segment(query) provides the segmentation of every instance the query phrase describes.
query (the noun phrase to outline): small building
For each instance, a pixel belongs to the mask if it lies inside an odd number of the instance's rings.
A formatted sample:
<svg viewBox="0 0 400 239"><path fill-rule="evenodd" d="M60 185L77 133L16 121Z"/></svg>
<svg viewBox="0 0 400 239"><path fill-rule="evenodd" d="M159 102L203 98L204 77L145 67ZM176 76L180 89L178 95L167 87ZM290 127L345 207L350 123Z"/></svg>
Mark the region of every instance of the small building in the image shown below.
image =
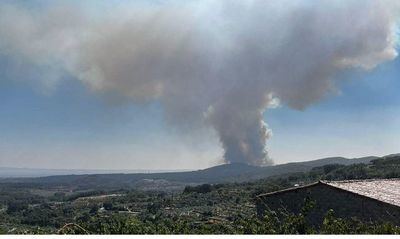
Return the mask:
<svg viewBox="0 0 400 239"><path fill-rule="evenodd" d="M332 209L336 217L348 219L351 218L356 218L364 222L389 222L395 225L400 225L400 178L395 179L382 179L360 180L336 181L321 181L311 184L265 194L257 196L257 212L259 216L264 215L266 210L277 213L278 217L283 212L300 213L306 198L314 202L314 207L307 216L307 220L314 225L321 225L322 221L328 210Z"/></svg>

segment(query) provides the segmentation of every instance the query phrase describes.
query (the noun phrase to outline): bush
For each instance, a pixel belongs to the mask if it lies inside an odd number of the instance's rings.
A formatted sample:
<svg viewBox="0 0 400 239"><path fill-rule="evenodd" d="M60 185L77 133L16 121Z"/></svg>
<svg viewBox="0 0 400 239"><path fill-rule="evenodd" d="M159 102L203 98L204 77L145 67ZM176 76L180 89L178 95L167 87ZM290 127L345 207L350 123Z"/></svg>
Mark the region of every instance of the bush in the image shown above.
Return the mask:
<svg viewBox="0 0 400 239"><path fill-rule="evenodd" d="M184 193L190 193L194 192L199 193L208 193L212 191L213 190L213 186L209 184L201 184L203 185L195 186L186 186L183 192Z"/></svg>

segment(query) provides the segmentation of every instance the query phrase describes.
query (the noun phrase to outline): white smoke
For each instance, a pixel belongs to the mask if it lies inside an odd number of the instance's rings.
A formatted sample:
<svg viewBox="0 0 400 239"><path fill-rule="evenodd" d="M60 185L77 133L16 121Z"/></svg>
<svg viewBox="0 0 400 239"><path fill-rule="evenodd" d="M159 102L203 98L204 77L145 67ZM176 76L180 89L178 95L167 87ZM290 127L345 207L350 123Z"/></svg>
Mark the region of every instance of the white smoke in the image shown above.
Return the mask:
<svg viewBox="0 0 400 239"><path fill-rule="evenodd" d="M205 126L212 126L218 134L225 152L224 157L227 162L245 162L249 164L260 165L270 163L265 146L270 133L263 119L263 111L279 102L295 109L302 109L333 92L340 73L353 68L369 70L381 63L396 58L396 24L399 8L397 1L358 0L340 1L330 0L314 2L305 0L285 1L244 0L240 1L188 1L184 3L170 2L159 4L131 4L96 14L89 14L86 8L79 5L53 4L44 8L30 9L20 5L0 4L0 54L14 63L21 72L21 66L33 68L42 74L42 83L54 85L57 79L69 74L95 92L110 92L126 97L139 104L151 101L159 101L164 105L168 120L175 125L186 128Z"/></svg>

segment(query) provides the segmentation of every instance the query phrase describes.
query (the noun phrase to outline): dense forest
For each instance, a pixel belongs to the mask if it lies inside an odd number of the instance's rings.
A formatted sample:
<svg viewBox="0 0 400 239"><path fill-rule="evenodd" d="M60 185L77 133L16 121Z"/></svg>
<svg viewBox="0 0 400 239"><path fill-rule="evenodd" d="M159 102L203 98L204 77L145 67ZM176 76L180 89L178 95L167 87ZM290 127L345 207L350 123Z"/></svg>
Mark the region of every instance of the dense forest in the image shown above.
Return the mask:
<svg viewBox="0 0 400 239"><path fill-rule="evenodd" d="M0 183L0 232L4 234L42 233L65 234L274 234L353 233L400 234L400 227L388 223L361 222L356 218L349 220L337 218L334 211L327 211L324 220L316 227L308 224L305 218L316 202L304 200L302 212L296 215L288 213L285 217L278 217L272 212L267 212L264 217L257 217L254 198L259 194L310 183L320 180L338 180L380 178L400 178L400 156L388 157L373 159L368 162L348 165L331 164L315 167L308 171L293 172L245 182L190 184L178 190L162 190L151 188L147 190L128 188L99 189L98 185L91 189L88 185L84 190L61 185L50 186L45 183L21 181L12 182L5 180Z"/></svg>

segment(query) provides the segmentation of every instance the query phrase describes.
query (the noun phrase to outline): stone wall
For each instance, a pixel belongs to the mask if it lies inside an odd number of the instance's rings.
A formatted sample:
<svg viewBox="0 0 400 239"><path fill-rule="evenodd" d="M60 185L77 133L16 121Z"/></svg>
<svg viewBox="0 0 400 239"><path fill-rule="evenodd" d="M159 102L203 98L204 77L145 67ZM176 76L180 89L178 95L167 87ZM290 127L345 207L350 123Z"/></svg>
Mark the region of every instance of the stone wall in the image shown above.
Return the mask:
<svg viewBox="0 0 400 239"><path fill-rule="evenodd" d="M257 200L257 211L260 217L268 209L277 213L284 211L298 214L303 206L306 198L308 198L316 203L316 204L307 217L308 221L314 225L321 225L323 219L326 213L329 209L333 209L336 217L345 218L350 218L355 217L365 222L390 222L396 225L400 225L400 207L381 202L377 200L365 197L326 185L327 184L319 183L308 187L299 188L258 197Z"/></svg>

